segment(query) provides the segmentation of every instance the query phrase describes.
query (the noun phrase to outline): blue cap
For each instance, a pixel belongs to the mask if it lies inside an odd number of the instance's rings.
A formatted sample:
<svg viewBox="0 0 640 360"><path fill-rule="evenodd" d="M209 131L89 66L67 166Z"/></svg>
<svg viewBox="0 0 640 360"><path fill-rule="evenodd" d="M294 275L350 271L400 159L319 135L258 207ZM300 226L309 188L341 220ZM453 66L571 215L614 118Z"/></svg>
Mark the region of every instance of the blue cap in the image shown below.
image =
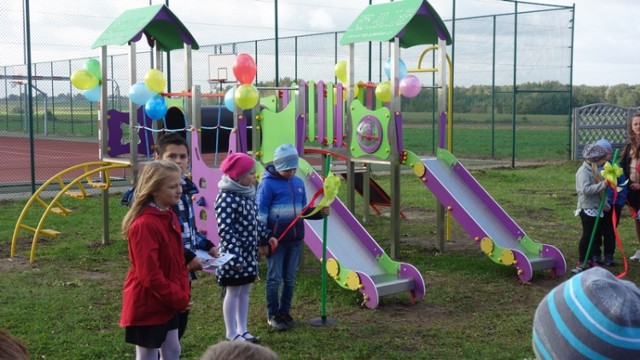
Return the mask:
<svg viewBox="0 0 640 360"><path fill-rule="evenodd" d="M299 157L298 152L294 146L290 144L283 144L275 150L274 158L273 162L276 170L280 171L298 168Z"/></svg>
<svg viewBox="0 0 640 360"><path fill-rule="evenodd" d="M594 144L599 145L609 152L609 153L613 153L612 145L611 145L609 141L603 138L599 140Z"/></svg>

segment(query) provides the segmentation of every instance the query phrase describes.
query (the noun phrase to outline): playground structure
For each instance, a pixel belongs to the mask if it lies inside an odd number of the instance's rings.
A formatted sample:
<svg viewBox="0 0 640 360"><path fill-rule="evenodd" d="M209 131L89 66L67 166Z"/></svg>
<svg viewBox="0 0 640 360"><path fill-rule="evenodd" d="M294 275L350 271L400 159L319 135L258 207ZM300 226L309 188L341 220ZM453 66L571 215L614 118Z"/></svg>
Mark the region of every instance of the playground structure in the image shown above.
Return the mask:
<svg viewBox="0 0 640 360"><path fill-rule="evenodd" d="M520 281L530 281L534 270L551 269L555 275L562 275L566 269L565 259L555 247L534 242L514 222L446 148L451 142L450 78L447 74L446 44L451 43L450 35L436 11L425 0L407 0L399 2L371 5L364 10L343 36L340 44L348 46L346 83L301 81L296 88L281 88L276 96L261 99L260 104L250 109L250 118L236 105L227 150L251 153L262 166L272 161L275 148L284 143L294 144L300 154L311 152L346 159L348 191L347 206L338 200L331 204L332 214L329 218L326 269L341 287L363 293L363 306L377 308L381 296L409 291L413 300L425 295L424 281L419 271L410 264L394 261L399 246L400 228L400 166L407 165L441 203L437 215L439 237L443 238L447 215L455 218L493 262L515 268ZM164 4L126 11L114 21L92 46L101 48L102 79L106 79L107 46L129 44L131 87L137 82L135 45L144 35L155 50L155 69L162 70L161 52L184 48L188 92L165 94L169 110L163 121L152 121L131 101L129 114L118 113L100 107L100 159L105 167L130 166L134 177L141 162L151 159L154 135L162 131L182 131L190 139L193 181L201 188L194 201L198 228L207 232L209 240L218 242L213 206L222 172L206 163L203 156L201 135L204 113L200 103L203 96L223 98L224 94L201 94L200 87L191 85L191 50L197 50L199 45L174 14ZM407 72L437 72L439 76L440 147L436 158L422 159L402 146L400 96L398 89L400 48L431 44L429 50L439 49L439 69L423 69L420 64ZM390 166L391 190L388 196L392 228L391 256L387 255L353 215L355 204L356 164L384 164ZM390 71L391 101L383 103L370 85L356 83L354 77L354 43L369 41L388 41L391 49ZM304 182L309 195L322 187L322 178L309 163L301 159L298 175ZM323 230L317 223L305 222L307 233L305 241L317 258L322 258ZM103 191L103 242L108 242L108 192ZM76 184L100 171L107 180L106 168L97 168L78 178ZM365 204L369 205L368 190L370 180L365 174L362 181ZM123 145L122 125L129 125L128 145ZM12 243L12 257L18 230L23 228L20 217ZM32 247L32 262L38 234L48 235L47 231L36 232ZM106 88L102 86L101 101L106 104ZM52 202L46 211L55 213ZM216 131L224 129L218 121Z"/></svg>

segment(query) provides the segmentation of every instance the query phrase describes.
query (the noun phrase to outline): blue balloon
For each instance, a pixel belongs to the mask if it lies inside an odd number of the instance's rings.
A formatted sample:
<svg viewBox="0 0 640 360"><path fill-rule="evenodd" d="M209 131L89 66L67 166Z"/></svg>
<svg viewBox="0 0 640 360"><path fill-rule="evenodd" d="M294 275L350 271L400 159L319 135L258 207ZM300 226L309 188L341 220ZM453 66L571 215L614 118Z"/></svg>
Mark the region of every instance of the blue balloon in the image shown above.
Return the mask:
<svg viewBox="0 0 640 360"><path fill-rule="evenodd" d="M148 117L154 120L162 119L166 115L167 111L167 105L165 100L163 96L156 94L147 101L145 105L145 111Z"/></svg>
<svg viewBox="0 0 640 360"><path fill-rule="evenodd" d="M398 81L404 78L408 73L406 66L402 59L399 59L398 64ZM384 70L386 75L389 80L391 80L391 60L390 58L385 62L384 66Z"/></svg>
<svg viewBox="0 0 640 360"><path fill-rule="evenodd" d="M224 104L227 109L232 112L234 111L235 102L234 97L234 88L232 87L225 93L224 100Z"/></svg>
<svg viewBox="0 0 640 360"><path fill-rule="evenodd" d="M101 92L101 85L98 85L88 90L83 91L83 94L86 99L91 102L95 102L99 100L100 100Z"/></svg>
<svg viewBox="0 0 640 360"><path fill-rule="evenodd" d="M144 81L134 83L129 90L129 97L134 104L141 105L145 105L150 98L158 94L148 89Z"/></svg>

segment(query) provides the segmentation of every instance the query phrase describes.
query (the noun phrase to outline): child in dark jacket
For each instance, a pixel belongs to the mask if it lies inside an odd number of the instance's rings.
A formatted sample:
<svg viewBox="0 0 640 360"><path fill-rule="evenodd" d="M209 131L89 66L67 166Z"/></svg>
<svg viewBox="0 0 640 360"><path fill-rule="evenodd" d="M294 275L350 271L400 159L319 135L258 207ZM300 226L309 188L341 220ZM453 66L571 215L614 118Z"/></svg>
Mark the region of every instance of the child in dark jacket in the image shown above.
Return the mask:
<svg viewBox="0 0 640 360"><path fill-rule="evenodd" d="M291 223L301 212L307 204L306 192L303 181L295 176L299 159L297 150L290 144L284 144L276 149L273 164L268 165L258 188L259 217L271 230L275 237L279 238ZM267 256L267 263L268 267L266 289L268 324L276 330L285 330L295 326L295 322L290 313L291 305L295 284L295 272L299 263L302 249L302 241L304 237L304 221L300 218L291 229L284 235L275 251ZM319 219L331 213L328 206L308 219ZM282 289L279 297L280 284ZM315 210L311 207L308 212Z"/></svg>
<svg viewBox="0 0 640 360"><path fill-rule="evenodd" d="M623 173L617 180L617 187L616 202L613 204L614 196L614 189L608 187L606 191L606 204L610 211L605 211L602 221L602 238L594 239L592 253L592 260L599 264L603 264L607 266L615 266L614 254L616 247L616 241L614 227L618 226L622 209L626 202L627 189L626 184L627 180ZM610 143L606 139L602 139L594 143L605 149L607 153L605 161L611 161L613 149ZM602 245L604 245L604 262L602 259ZM613 217L614 211L616 216L616 224L613 223ZM602 166L597 169L602 170Z"/></svg>
<svg viewBox="0 0 640 360"><path fill-rule="evenodd" d="M226 330L226 339L233 341L250 341L256 343L260 340L248 331L247 323L250 289L258 274L258 246L270 244L277 247L277 240L271 236L270 230L257 219L257 207L255 199L255 162L250 156L240 153L233 153L226 157L221 164L221 169L224 174L218 185L220 190L215 203L215 209L218 231L220 238L219 248L221 253L228 253L234 256L231 260L217 268L216 273L220 285L226 287L223 305L223 313Z"/></svg>

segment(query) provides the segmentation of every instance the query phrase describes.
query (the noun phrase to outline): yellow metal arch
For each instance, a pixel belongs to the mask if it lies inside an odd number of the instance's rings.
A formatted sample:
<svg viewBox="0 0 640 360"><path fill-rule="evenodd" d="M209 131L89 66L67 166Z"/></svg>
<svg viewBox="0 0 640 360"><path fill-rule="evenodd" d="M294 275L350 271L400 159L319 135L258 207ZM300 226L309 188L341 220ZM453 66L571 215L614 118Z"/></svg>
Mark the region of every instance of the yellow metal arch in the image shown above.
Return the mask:
<svg viewBox="0 0 640 360"><path fill-rule="evenodd" d="M85 199L88 195L81 181L85 180L89 186L103 190L110 188L110 179L109 172L111 169L131 167L130 165L98 161L80 164L61 171L42 184L36 192L30 198L24 208L19 217L13 234L11 246L11 258L15 255L18 234L21 229L34 232L30 257L30 264L34 261L38 237L42 235L54 238L61 233L59 231L48 229L43 229L44 222L50 213L67 216L71 211L60 204L60 199L64 194L80 199ZM22 223L28 211L35 202L46 208L37 226L33 227ZM51 184L58 184L61 188L57 195L48 203L40 197L41 193L47 189ZM77 177L69 183L65 185L62 177L63 176L79 169L83 169L83 174ZM103 182L97 182L92 180L90 176L104 171ZM78 187L79 191L70 191L74 186Z"/></svg>
<svg viewBox="0 0 640 360"><path fill-rule="evenodd" d="M448 53L447 52L446 56L448 68L448 80L449 84L448 89L447 100L447 150L452 153L452 131L453 113L452 108L453 86L453 82L452 63ZM418 73L433 72L437 72L440 70L437 68L422 68L422 63L426 54L431 51L438 50L440 46L436 45L433 45L426 48L421 54L418 61L417 68L407 70L408 73Z"/></svg>

